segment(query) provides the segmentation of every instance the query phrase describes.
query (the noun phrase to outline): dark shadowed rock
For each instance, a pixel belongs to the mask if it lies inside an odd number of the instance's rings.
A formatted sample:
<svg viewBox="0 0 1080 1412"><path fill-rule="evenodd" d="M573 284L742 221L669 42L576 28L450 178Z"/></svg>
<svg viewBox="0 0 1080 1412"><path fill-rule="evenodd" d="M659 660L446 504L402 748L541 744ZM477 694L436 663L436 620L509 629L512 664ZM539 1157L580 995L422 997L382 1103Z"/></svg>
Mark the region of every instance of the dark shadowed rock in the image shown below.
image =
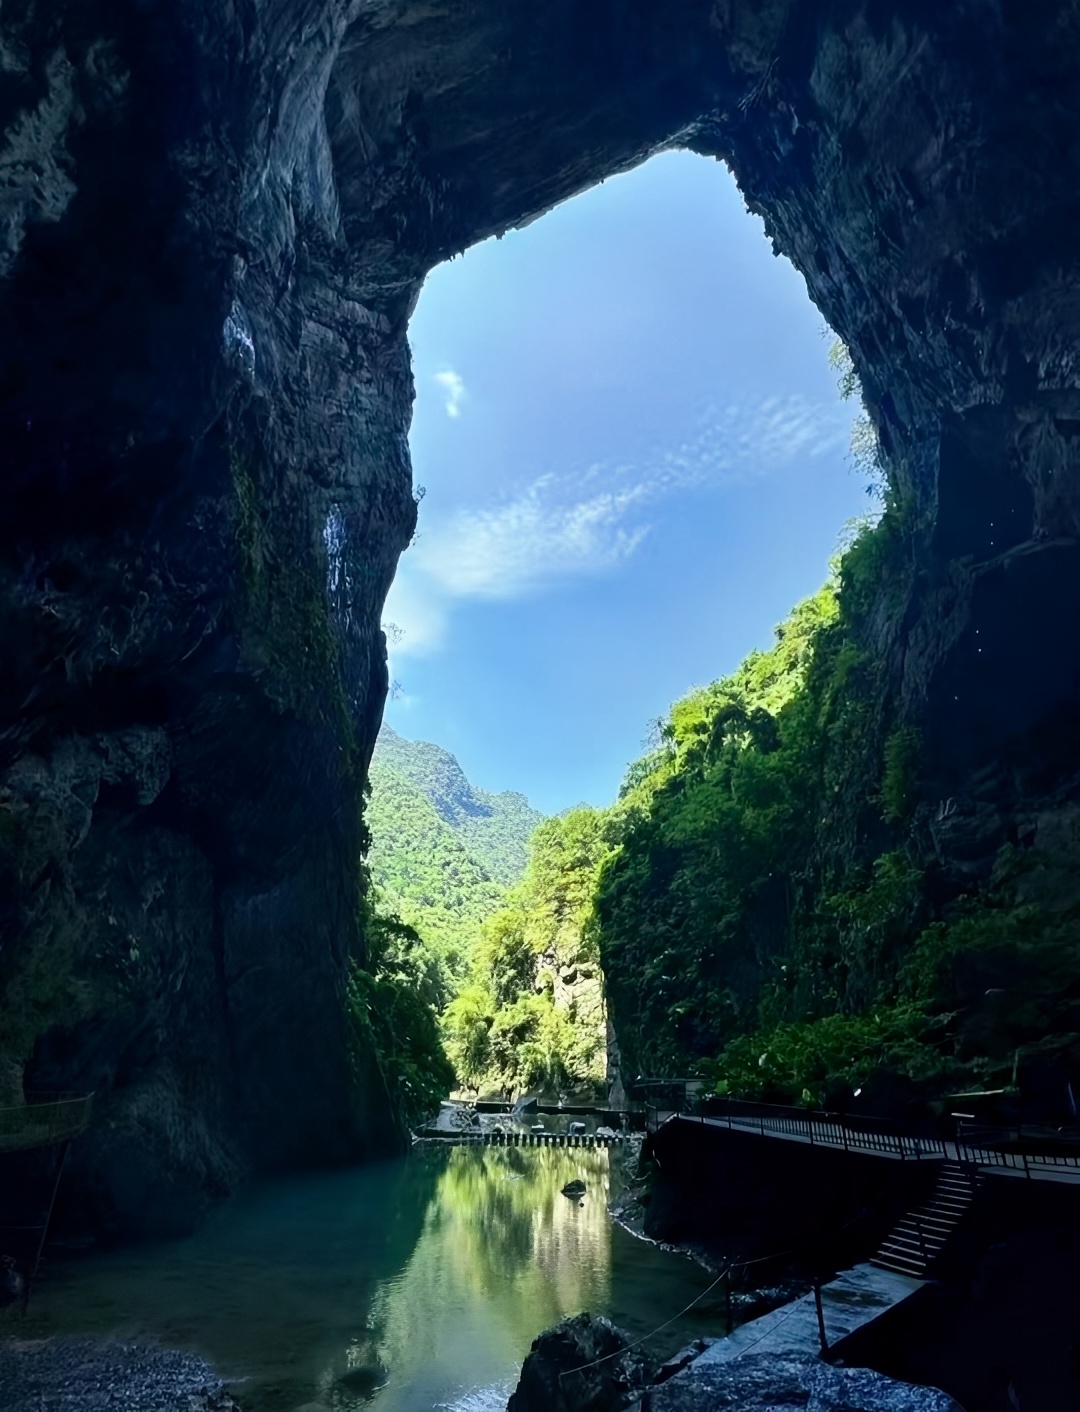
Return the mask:
<svg viewBox="0 0 1080 1412"><path fill-rule="evenodd" d="M602 1316L583 1313L566 1320L537 1336L524 1363L518 1385L508 1404L508 1412L618 1412L645 1388L652 1375L648 1360L638 1350L630 1348L628 1336Z"/></svg>

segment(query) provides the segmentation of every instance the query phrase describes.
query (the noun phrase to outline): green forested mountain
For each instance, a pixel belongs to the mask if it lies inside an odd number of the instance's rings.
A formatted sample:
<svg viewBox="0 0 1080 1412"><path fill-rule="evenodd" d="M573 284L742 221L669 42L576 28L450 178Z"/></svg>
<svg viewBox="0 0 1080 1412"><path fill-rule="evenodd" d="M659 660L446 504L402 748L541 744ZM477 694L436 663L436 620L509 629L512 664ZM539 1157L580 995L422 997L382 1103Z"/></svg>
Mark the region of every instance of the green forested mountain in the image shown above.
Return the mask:
<svg viewBox="0 0 1080 1412"><path fill-rule="evenodd" d="M368 866L376 890L367 929L381 968L356 991L354 1008L377 1026L376 1006L360 1004L385 973L391 984L411 990L442 1015L442 1034L460 1082L472 1088L516 1094L528 1089L575 1091L602 1089L606 1066L605 1010L598 954L584 932L599 866L610 850L608 815L585 806L546 820L518 793L491 794L471 786L453 756L433 743L408 741L384 726L370 772L371 788L366 817L371 839ZM414 1048L429 1044L419 1028ZM417 1072L438 1073L427 1060ZM384 1036L380 1051L390 1053L390 1040Z"/></svg>
<svg viewBox="0 0 1080 1412"><path fill-rule="evenodd" d="M501 907L507 888L525 872L527 838L544 816L531 808L523 795L510 792L494 795L472 787L453 756L433 743L408 741L384 725L372 763L366 821L372 840L367 862L383 913L393 914L418 931L426 947L437 957L442 975L441 1003L445 1004L469 968L482 922Z"/></svg>
<svg viewBox="0 0 1080 1412"><path fill-rule="evenodd" d="M526 867L528 839L545 816L531 807L524 795L510 790L495 794L471 785L454 756L434 743L406 740L384 723L376 747L371 775L374 792L377 781L394 775L424 796L440 819L494 882L509 886L522 876Z"/></svg>

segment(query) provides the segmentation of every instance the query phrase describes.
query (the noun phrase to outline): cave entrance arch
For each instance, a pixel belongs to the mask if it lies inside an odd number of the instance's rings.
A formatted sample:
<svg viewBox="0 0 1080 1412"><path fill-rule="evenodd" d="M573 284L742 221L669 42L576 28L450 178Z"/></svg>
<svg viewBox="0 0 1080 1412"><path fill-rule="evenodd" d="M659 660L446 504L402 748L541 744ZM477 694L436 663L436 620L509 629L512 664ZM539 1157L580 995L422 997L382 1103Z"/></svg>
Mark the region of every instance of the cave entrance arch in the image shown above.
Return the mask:
<svg viewBox="0 0 1080 1412"><path fill-rule="evenodd" d="M483 243L429 274L409 327L416 398L410 434L414 480L424 488L417 541L402 560L387 603L393 689L387 719L404 735L440 741L487 787L542 791L536 805L551 814L585 797L598 804L614 800L625 766L640 753L645 726L694 684L723 675L769 636L797 601L820 588L843 524L872 510L863 468L852 468L848 445L857 402L841 400L828 358L831 341L799 275L774 252L725 167L687 152L667 152L567 203L523 229Z"/></svg>
<svg viewBox="0 0 1080 1412"><path fill-rule="evenodd" d="M2 9L7 104L0 118L7 180L0 245L0 427L6 484L0 555L5 663L0 722L5 988L22 1006L0 1056L6 1086L98 1090L113 1126L75 1162L129 1223L160 1227L247 1171L375 1151L396 1139L388 1097L368 1052L352 1085L337 1001L348 953L360 950L358 867L362 782L388 687L379 615L398 558L416 528L406 441L411 396L405 329L423 277L439 262L672 145L723 158L854 358L909 533L911 578L878 626L890 697L943 723L999 700L996 684L1011 681L1008 712L983 711L970 756L949 754L949 728L929 743L929 790L975 798L985 765L1020 760L981 809L942 818L945 857L1073 798L1075 719L1080 688L1070 652L1042 672L1045 638L1024 631L1073 591L1080 526L1075 114L1080 108L1080 16L1067 4L922 6L884 0L554 0L537 11L486 0L451 6L409 0L124 7L61 1ZM938 506L981 482L989 466L995 494L973 503L969 541L951 508L936 540ZM127 977L125 999L65 984L80 969ZM982 620L1015 624L990 655L972 646ZM992 538L980 512L1009 510L1006 536Z"/></svg>

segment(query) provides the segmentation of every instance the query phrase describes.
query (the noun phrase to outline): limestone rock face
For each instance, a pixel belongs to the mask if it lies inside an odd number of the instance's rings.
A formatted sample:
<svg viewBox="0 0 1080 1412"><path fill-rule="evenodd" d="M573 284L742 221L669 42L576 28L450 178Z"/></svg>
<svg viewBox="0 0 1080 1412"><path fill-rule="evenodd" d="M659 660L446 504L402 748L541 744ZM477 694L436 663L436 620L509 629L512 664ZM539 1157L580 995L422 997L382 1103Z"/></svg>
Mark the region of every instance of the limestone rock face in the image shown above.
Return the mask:
<svg viewBox="0 0 1080 1412"><path fill-rule="evenodd" d="M405 326L426 270L471 242L520 222L664 146L683 145L725 159L853 355L896 485L912 504L914 568L899 592L883 595L878 631L897 695L934 722L927 767L943 803L937 846L958 868L985 869L1000 839L1034 824L1050 836L1080 773L1080 657L1055 647L1078 602L1080 246L1075 242L1080 18L1067 3L744 0L553 0L539 9L486 0L248 0L180 5L89 0L6 0L0 15L0 423L5 499L0 525L0 980L0 1079L12 1099L26 1086L98 1089L100 1125L75 1154L74 1176L101 1219L139 1230L175 1224L244 1170L347 1157L395 1141L384 1084L362 1055L351 1079L338 1000L347 955L364 953L357 918L361 788L387 688L380 605L415 522L406 439L412 394Z"/></svg>

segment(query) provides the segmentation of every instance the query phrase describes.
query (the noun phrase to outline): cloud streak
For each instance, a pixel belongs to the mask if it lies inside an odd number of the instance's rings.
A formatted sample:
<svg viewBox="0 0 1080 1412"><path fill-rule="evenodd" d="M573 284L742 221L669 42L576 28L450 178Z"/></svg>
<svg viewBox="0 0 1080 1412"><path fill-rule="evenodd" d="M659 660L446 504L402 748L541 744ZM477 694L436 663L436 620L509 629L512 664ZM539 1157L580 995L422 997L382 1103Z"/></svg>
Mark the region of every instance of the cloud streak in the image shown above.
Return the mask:
<svg viewBox="0 0 1080 1412"><path fill-rule="evenodd" d="M460 415L461 405L467 395L464 381L460 375L451 369L447 369L434 374L434 379L444 394L444 406L447 416L456 420Z"/></svg>
<svg viewBox="0 0 1080 1412"><path fill-rule="evenodd" d="M754 408L709 408L686 440L635 465L598 464L575 476L545 475L502 501L459 509L445 520L427 525L403 563L390 594L386 616L403 629L404 636L394 649L394 657L425 655L441 644L454 603L472 600L505 601L542 591L568 579L612 573L631 558L649 532L649 515L666 497L701 489L713 489L777 475L794 465L844 451L850 435L851 413L841 406L794 396L768 399ZM447 414L456 385L448 382Z"/></svg>

